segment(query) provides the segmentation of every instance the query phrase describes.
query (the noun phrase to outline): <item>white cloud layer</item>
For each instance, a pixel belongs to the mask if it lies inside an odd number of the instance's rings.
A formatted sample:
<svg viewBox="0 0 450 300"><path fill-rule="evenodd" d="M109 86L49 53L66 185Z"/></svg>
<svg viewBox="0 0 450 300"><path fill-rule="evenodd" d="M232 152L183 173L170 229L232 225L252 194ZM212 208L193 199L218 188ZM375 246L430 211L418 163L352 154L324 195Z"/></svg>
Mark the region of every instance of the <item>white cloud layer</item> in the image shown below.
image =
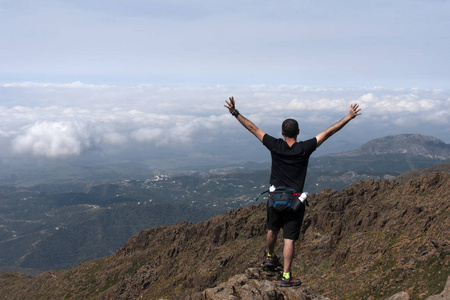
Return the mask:
<svg viewBox="0 0 450 300"><path fill-rule="evenodd" d="M448 143L450 139L450 92L445 90L368 88L352 89L335 89L298 86L212 86L208 87L137 85L128 86L72 84L20 83L0 84L0 92L5 96L0 111L0 144L4 148L3 154L28 155L54 158L58 157L79 156L90 150L102 151L140 145L149 149L149 153L165 153L169 148L189 155L225 155L231 149L256 145L255 140L231 117L223 106L225 99L234 94L239 110L262 129L275 136L279 135L280 124L285 118L292 117L298 119L301 127L301 139L313 137L346 115L351 103L359 102L364 114L353 121L333 139L351 145L359 145L370 139L392 134L409 133L420 133L437 137Z"/></svg>

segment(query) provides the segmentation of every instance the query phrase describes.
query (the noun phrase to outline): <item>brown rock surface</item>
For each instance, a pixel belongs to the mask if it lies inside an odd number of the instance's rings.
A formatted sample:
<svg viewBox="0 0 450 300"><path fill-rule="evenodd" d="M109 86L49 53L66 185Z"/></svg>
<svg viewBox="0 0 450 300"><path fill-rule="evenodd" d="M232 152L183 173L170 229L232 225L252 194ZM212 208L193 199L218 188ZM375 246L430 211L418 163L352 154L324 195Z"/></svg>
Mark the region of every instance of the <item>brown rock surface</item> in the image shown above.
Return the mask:
<svg viewBox="0 0 450 300"><path fill-rule="evenodd" d="M324 300L329 299L317 294L307 283L297 287L281 287L280 284L281 273L280 272L274 276L273 272L267 272L260 267L258 268L248 268L244 274L235 275L226 282L213 288L206 289L201 295L201 299L206 300L223 300L227 299L244 300L250 299L257 300L273 299L274 300Z"/></svg>

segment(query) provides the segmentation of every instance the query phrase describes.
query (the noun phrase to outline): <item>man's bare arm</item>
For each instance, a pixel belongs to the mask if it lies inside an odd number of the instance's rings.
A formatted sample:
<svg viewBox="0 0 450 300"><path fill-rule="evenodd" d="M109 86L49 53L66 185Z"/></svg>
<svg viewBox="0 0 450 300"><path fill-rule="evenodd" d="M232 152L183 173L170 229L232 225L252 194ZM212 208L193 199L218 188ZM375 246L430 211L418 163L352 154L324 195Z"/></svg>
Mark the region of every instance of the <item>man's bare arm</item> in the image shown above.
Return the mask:
<svg viewBox="0 0 450 300"><path fill-rule="evenodd" d="M227 100L224 106L228 108L230 113L236 116L237 120L248 130L254 135L262 142L265 134L265 132L260 129L252 122L246 118L237 111L235 107L235 102L234 97L230 97L228 102Z"/></svg>
<svg viewBox="0 0 450 300"><path fill-rule="evenodd" d="M317 148L325 141L334 134L344 127L347 123L358 115L361 115L360 111L361 111L358 104L352 104L351 106L350 104L350 109L349 114L342 119L338 122L330 127L325 131L316 136L317 142Z"/></svg>

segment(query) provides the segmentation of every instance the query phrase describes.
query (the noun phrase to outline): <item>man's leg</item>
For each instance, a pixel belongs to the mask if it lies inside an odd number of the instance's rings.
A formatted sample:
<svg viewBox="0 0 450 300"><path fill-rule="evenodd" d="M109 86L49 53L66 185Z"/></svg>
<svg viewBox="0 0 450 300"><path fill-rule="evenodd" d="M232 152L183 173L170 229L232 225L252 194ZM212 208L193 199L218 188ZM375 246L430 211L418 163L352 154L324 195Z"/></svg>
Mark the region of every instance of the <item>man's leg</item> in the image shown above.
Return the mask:
<svg viewBox="0 0 450 300"><path fill-rule="evenodd" d="M294 246L295 241L291 239L284 239L284 247L283 251L284 261L284 273L288 273L291 271L291 267L294 255L294 250L295 244Z"/></svg>
<svg viewBox="0 0 450 300"><path fill-rule="evenodd" d="M283 252L284 256L284 272L283 277L281 281L281 286L284 287L297 286L301 285L301 280L292 276L290 272L291 272L291 267L294 255L294 246L295 240L285 238L284 241L284 248Z"/></svg>
<svg viewBox="0 0 450 300"><path fill-rule="evenodd" d="M265 266L271 268L275 268L281 265L279 258L274 252L278 234L279 230L268 230L266 239L267 241L267 254L265 264Z"/></svg>
<svg viewBox="0 0 450 300"><path fill-rule="evenodd" d="M304 215L305 207L303 204L298 211L292 213L287 215L285 219L286 221L283 228L284 246L283 252L284 256L284 273L290 273L294 256L295 248L295 241L298 240L303 219Z"/></svg>
<svg viewBox="0 0 450 300"><path fill-rule="evenodd" d="M267 235L266 237L268 254L273 254L277 240L277 238L279 231L268 230Z"/></svg>

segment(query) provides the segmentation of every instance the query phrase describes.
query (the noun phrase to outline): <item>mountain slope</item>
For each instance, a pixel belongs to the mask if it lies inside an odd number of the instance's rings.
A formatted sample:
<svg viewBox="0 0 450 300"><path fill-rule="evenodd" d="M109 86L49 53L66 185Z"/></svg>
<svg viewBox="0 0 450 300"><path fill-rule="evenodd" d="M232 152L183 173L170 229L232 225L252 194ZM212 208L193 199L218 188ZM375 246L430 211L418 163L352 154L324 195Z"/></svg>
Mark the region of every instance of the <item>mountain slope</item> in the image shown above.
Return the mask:
<svg viewBox="0 0 450 300"><path fill-rule="evenodd" d="M403 183L418 177L432 173L450 173L450 163L444 163L426 169L412 170L414 171L407 172L395 178L395 181Z"/></svg>
<svg viewBox="0 0 450 300"><path fill-rule="evenodd" d="M370 295L376 299L383 298L401 291L407 291L413 298L422 299L426 296L440 293L450 273L450 175L446 173L433 173L402 183L389 180L359 182L340 192L328 190L310 196L310 206L307 210L301 237L297 244L298 252L293 269L308 284L326 296L341 299L345 298L356 299L366 298ZM199 299L200 292L261 263L265 253L265 203L231 211L197 224L185 223L148 229L131 238L124 247L111 256L81 264L69 270L46 272L36 277L30 277L18 274L1 274L0 279L0 297L7 299L46 298L128 299L141 297L149 299L162 298L179 299L188 295L192 299ZM279 242L278 253L283 253Z"/></svg>
<svg viewBox="0 0 450 300"><path fill-rule="evenodd" d="M393 154L404 154L440 159L450 159L450 145L445 143L441 140L434 137L418 134L402 134L400 135L388 136L372 140L364 144L360 147L354 150L346 151L334 154L330 154L326 156L340 157L347 156L374 155Z"/></svg>
<svg viewBox="0 0 450 300"><path fill-rule="evenodd" d="M308 174L307 185L309 181L309 189L317 188L320 191L325 188L331 188L340 190L355 182L368 179L380 179L387 178L391 179L409 171L414 170L428 168L437 165L450 162L450 145L434 137L416 134L404 134L402 135L389 136L369 141L356 149L333 154L329 154L311 159Z"/></svg>

